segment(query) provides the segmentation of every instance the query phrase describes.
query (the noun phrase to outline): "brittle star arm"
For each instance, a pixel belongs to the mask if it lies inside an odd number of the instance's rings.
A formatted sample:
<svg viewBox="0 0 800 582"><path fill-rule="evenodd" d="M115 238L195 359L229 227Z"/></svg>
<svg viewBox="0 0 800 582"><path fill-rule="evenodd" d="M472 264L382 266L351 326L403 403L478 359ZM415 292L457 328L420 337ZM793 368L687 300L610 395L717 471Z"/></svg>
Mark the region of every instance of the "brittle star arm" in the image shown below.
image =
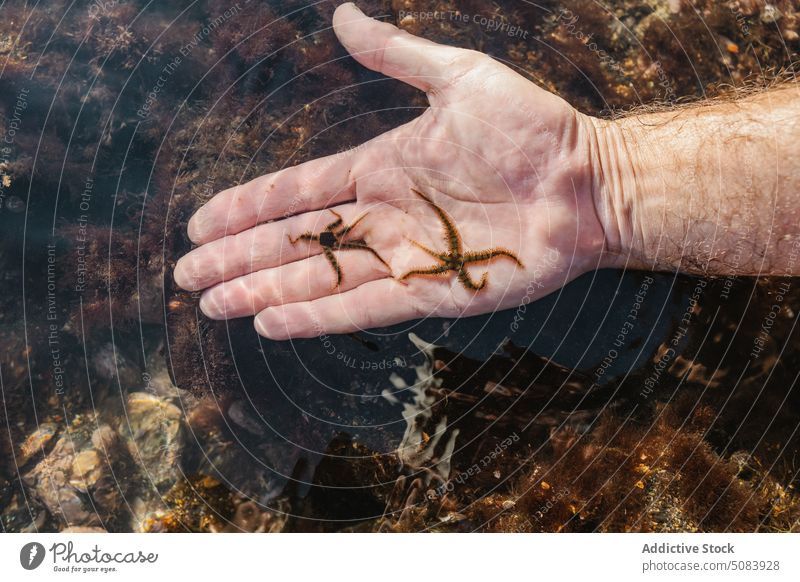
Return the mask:
<svg viewBox="0 0 800 582"><path fill-rule="evenodd" d="M370 213L366 212L358 218L351 224L343 228L339 234L337 238L343 238L349 234L349 233Z"/></svg>
<svg viewBox="0 0 800 582"><path fill-rule="evenodd" d="M488 280L488 272L484 272L479 283L475 283L470 276L466 269L462 267L462 268L458 270L458 278L465 287L471 290L478 291L484 288Z"/></svg>
<svg viewBox="0 0 800 582"><path fill-rule="evenodd" d="M323 247L323 252L329 262L334 270L336 274L337 280L334 289L340 286L343 276L341 268L335 255L331 249L327 247Z"/></svg>
<svg viewBox="0 0 800 582"><path fill-rule="evenodd" d="M432 207L439 217L442 224L445 235L448 242L449 248L451 254L461 254L461 239L459 234L448 215L426 195L415 189L411 190L419 196Z"/></svg>
<svg viewBox="0 0 800 582"><path fill-rule="evenodd" d="M336 220L327 225L324 230L326 231L333 232L334 229L343 224L343 219L340 214L333 210L329 209L329 210L336 218Z"/></svg>
<svg viewBox="0 0 800 582"><path fill-rule="evenodd" d="M318 241L319 236L314 234L310 232L306 232L301 234L293 239L287 232L287 236L289 240L292 245L296 244L297 242L301 240L314 241Z"/></svg>
<svg viewBox="0 0 800 582"><path fill-rule="evenodd" d="M432 267L423 269L415 269L408 272L401 277L400 280L404 280L411 276L415 276L438 275L445 274L452 269L447 265L440 265Z"/></svg>
<svg viewBox="0 0 800 582"><path fill-rule="evenodd" d="M442 261L447 261L448 257L446 254L437 252L422 244L417 241L410 239L408 239L411 243L432 256Z"/></svg>
<svg viewBox="0 0 800 582"><path fill-rule="evenodd" d="M493 248L485 251L473 252L468 252L464 254L464 263L481 262L485 262L490 260L495 257L506 257L511 259L517 263L520 267L524 266L515 254L508 250L503 248Z"/></svg>
<svg viewBox="0 0 800 582"><path fill-rule="evenodd" d="M372 248L365 243L355 241L349 242L343 242L338 245L338 249L345 250L362 250L370 252L374 256L385 266L391 270L391 268L387 262Z"/></svg>

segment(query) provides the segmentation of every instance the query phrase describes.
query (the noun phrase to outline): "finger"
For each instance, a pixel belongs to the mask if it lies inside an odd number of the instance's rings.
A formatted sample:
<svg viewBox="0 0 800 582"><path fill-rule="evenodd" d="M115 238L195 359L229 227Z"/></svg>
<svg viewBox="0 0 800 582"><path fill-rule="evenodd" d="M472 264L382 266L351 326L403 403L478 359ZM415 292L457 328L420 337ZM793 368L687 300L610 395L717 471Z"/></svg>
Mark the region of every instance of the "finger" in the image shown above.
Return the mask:
<svg viewBox="0 0 800 582"><path fill-rule="evenodd" d="M252 273L217 285L207 290L201 297L200 307L204 314L213 319L226 319L253 315L266 308L282 304L313 300L330 294L355 288L364 283L385 277L389 274L387 268L368 251L358 250L333 251L334 260L339 270L331 264L325 254L316 255L305 260ZM337 286L338 273L342 275L341 283Z"/></svg>
<svg viewBox="0 0 800 582"><path fill-rule="evenodd" d="M195 249L180 259L176 264L173 275L177 285L189 291L195 291L254 272L303 259L322 252L322 248L318 243L301 240L292 245L288 237L295 239L305 233L319 233L337 217L329 210L306 213L283 220L260 225L240 233L214 240ZM347 204L333 209L342 216L345 224L351 224L356 218L356 204Z"/></svg>
<svg viewBox="0 0 800 582"><path fill-rule="evenodd" d="M356 199L356 178L360 175L364 157L375 145L369 145L307 162L269 174L220 192L194 214L188 223L188 233L190 240L197 244L203 244L227 235L237 234L260 223L338 204Z"/></svg>
<svg viewBox="0 0 800 582"><path fill-rule="evenodd" d="M314 300L287 304L267 308L256 316L254 324L259 334L273 340L316 337L322 334L339 334L394 324L420 317L421 311L408 291L408 287L389 277L365 283L351 290L339 294L322 297Z"/></svg>
<svg viewBox="0 0 800 582"><path fill-rule="evenodd" d="M351 2L338 6L333 17L333 28L340 42L354 58L366 67L405 82L426 92L445 86L453 76L452 64L457 57L464 54L463 49L438 44L412 35L388 23L378 21L367 16Z"/></svg>

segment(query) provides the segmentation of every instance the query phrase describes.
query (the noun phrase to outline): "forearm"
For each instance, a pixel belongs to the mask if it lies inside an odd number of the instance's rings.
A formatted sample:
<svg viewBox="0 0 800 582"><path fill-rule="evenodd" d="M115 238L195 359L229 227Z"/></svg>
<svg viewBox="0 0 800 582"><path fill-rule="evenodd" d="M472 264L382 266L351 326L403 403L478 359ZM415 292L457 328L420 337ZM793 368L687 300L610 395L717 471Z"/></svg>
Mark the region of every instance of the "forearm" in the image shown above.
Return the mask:
<svg viewBox="0 0 800 582"><path fill-rule="evenodd" d="M597 132L598 170L595 207L606 232L608 265L706 274L775 275L800 275L800 107L800 87L794 85L761 93L741 100L644 115L636 115L609 122L595 121Z"/></svg>

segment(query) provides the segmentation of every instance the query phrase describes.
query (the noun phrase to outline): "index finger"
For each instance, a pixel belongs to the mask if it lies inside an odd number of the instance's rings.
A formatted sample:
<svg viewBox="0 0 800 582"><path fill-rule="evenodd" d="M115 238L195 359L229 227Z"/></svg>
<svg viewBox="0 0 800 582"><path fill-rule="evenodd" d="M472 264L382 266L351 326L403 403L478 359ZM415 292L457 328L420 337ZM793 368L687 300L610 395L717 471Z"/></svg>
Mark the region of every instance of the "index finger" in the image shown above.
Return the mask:
<svg viewBox="0 0 800 582"><path fill-rule="evenodd" d="M188 223L188 234L193 243L202 244L230 235L237 234L260 223L353 200L356 195L356 179L364 152L358 148L314 160L259 177L249 182L232 187L217 194L194 214Z"/></svg>

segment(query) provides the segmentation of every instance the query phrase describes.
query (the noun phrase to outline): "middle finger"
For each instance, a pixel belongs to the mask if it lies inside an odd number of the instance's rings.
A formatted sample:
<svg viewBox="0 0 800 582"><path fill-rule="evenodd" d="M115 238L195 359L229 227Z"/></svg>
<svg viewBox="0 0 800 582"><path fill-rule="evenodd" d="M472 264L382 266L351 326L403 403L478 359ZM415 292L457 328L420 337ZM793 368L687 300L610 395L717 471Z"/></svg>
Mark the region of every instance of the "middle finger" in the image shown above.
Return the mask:
<svg viewBox="0 0 800 582"><path fill-rule="evenodd" d="M389 269L368 251L356 249L352 250L335 250L331 251L335 264L324 254L319 254L304 260L256 272L221 283L205 291L201 297L200 307L204 314L213 319L222 319L249 316L269 307L316 299L355 288L364 283L390 276ZM341 283L337 285L338 273L342 274Z"/></svg>
<svg viewBox="0 0 800 582"><path fill-rule="evenodd" d="M288 237L294 239L306 232L318 234L337 218L331 211L327 210L310 212L282 220L257 226L241 233L224 237L198 247L180 259L175 266L174 277L177 284L188 291L195 291L254 272L303 259L322 252L322 247L315 241L298 240L295 244L291 244ZM345 225L356 219L356 204L347 204L332 209L342 216ZM357 237L365 231L366 223L362 222L353 233Z"/></svg>

